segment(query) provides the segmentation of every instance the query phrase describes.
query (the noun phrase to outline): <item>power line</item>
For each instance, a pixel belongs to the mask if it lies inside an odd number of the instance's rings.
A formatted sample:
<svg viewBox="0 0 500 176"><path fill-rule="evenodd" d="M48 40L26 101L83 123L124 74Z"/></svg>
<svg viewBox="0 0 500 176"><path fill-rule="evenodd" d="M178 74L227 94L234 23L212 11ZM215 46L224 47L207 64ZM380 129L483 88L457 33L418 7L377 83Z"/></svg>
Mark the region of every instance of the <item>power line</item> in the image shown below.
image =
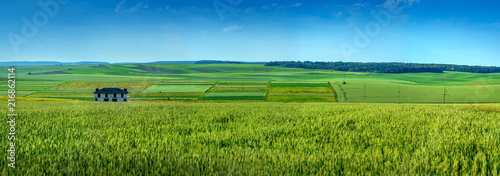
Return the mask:
<svg viewBox="0 0 500 176"><path fill-rule="evenodd" d="M444 89L443 100L443 104L445 104L446 96L446 91L447 93L446 88L445 86Z"/></svg>
<svg viewBox="0 0 500 176"><path fill-rule="evenodd" d="M364 97L366 97L366 82L364 82Z"/></svg>
<svg viewBox="0 0 500 176"><path fill-rule="evenodd" d="M398 88L398 104L400 104L400 85Z"/></svg>

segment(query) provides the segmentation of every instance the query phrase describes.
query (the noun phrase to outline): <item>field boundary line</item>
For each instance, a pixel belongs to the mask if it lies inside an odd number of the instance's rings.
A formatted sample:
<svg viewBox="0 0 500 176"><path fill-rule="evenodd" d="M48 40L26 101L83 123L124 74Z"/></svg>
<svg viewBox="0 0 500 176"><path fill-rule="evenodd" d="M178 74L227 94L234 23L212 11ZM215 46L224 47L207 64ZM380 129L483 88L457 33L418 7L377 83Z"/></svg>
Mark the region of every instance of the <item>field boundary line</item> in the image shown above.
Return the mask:
<svg viewBox="0 0 500 176"><path fill-rule="evenodd" d="M131 94L130 98L133 98L135 95L143 93L143 91L144 91L150 87L155 85L161 82L162 81L159 81L155 83L148 86L144 86L146 87L140 91L139 91L132 95L131 93L130 96ZM147 82L139 82L142 83L149 83Z"/></svg>
<svg viewBox="0 0 500 176"><path fill-rule="evenodd" d="M341 90L344 96L344 100L346 103L348 99L346 93L342 87L342 86L336 83L334 84L337 85Z"/></svg>
<svg viewBox="0 0 500 176"><path fill-rule="evenodd" d="M271 83L273 81L269 81L266 85L267 85L267 93L266 94L265 101L268 101L270 95Z"/></svg>
<svg viewBox="0 0 500 176"><path fill-rule="evenodd" d="M205 95L213 89L215 89L220 83L220 81L216 81L212 86L213 87L211 87L205 91L199 99L200 100L204 99Z"/></svg>
<svg viewBox="0 0 500 176"><path fill-rule="evenodd" d="M64 82L62 83L48 88L42 89L26 95L22 97L30 98L31 97L27 97L30 96L41 91L47 90L51 88L60 86L64 84L68 83L70 82ZM32 97L35 98L37 97Z"/></svg>
<svg viewBox="0 0 500 176"><path fill-rule="evenodd" d="M329 85L333 92L335 97L335 101L338 102L339 102L338 97L338 95L334 88L332 84L332 82L328 81Z"/></svg>

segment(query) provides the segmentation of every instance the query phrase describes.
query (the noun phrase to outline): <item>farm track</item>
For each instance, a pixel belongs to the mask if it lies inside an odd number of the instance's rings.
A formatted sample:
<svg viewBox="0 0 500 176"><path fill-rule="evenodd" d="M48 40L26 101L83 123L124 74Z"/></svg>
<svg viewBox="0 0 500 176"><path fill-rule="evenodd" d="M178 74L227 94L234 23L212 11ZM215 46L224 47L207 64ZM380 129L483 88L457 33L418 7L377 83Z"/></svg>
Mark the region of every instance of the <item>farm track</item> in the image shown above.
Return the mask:
<svg viewBox="0 0 500 176"><path fill-rule="evenodd" d="M338 86L339 86L339 87L341 90L344 96L344 101L347 101L348 99L346 93L340 84L338 84L334 83Z"/></svg>
<svg viewBox="0 0 500 176"><path fill-rule="evenodd" d="M328 82L330 87L331 88L333 92L335 97L335 101L338 102L339 102L338 95L333 86L331 82Z"/></svg>

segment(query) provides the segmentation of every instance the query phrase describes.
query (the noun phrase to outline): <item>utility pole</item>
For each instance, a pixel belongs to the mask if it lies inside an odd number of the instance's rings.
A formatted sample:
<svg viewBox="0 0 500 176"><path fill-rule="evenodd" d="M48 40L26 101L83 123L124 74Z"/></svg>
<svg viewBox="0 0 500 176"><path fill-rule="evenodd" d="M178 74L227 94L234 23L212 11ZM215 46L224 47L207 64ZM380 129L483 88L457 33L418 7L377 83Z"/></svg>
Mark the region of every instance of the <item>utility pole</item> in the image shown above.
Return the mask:
<svg viewBox="0 0 500 176"><path fill-rule="evenodd" d="M400 85L398 88L398 104L400 104Z"/></svg>
<svg viewBox="0 0 500 176"><path fill-rule="evenodd" d="M364 97L366 97L366 82L364 82Z"/></svg>
<svg viewBox="0 0 500 176"><path fill-rule="evenodd" d="M343 84L347 84L346 83L345 79L346 75L344 71L344 79Z"/></svg>
<svg viewBox="0 0 500 176"><path fill-rule="evenodd" d="M443 104L445 104L446 90L446 86L444 89L443 100Z"/></svg>

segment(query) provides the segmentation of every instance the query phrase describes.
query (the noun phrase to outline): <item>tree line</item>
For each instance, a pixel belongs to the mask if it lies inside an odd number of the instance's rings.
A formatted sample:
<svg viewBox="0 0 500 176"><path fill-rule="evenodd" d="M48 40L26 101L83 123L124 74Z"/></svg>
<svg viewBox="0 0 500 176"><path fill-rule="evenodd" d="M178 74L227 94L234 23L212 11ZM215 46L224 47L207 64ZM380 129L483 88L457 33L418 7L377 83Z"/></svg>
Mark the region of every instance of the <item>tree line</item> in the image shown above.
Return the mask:
<svg viewBox="0 0 500 176"><path fill-rule="evenodd" d="M229 61L213 60L202 60L194 62L194 64L264 64L267 62L249 62L233 61Z"/></svg>
<svg viewBox="0 0 500 176"><path fill-rule="evenodd" d="M428 72L441 73L444 71L456 71L460 72L481 73L496 73L500 72L500 67L488 66L472 66L464 65L442 64L431 64L409 63L388 62L386 63L372 63L350 62L319 62L303 61L305 62L297 61L272 61L265 64L267 66L276 66L292 68L317 69L332 70L355 72L367 72L390 73L411 73Z"/></svg>

